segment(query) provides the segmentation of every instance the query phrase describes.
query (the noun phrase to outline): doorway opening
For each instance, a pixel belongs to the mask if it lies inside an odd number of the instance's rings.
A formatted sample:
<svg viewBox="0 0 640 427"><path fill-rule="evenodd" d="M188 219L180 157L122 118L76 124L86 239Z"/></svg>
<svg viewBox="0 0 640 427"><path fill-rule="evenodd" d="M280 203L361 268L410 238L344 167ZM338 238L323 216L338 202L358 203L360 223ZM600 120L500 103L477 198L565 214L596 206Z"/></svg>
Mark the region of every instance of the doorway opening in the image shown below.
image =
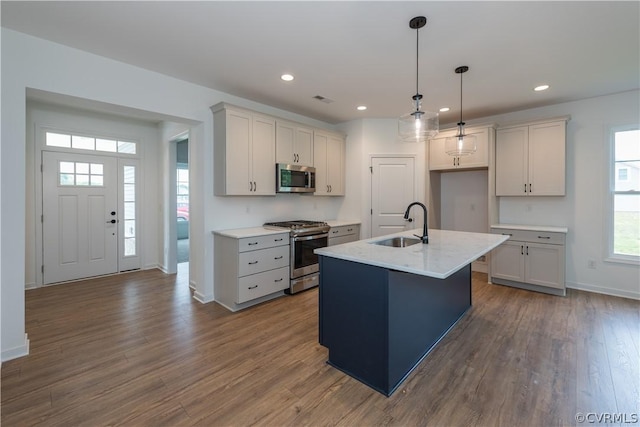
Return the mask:
<svg viewBox="0 0 640 427"><path fill-rule="evenodd" d="M190 258L189 249L189 170L188 147L188 139L176 142L176 215L177 223L176 227L177 245L177 264L188 263Z"/></svg>

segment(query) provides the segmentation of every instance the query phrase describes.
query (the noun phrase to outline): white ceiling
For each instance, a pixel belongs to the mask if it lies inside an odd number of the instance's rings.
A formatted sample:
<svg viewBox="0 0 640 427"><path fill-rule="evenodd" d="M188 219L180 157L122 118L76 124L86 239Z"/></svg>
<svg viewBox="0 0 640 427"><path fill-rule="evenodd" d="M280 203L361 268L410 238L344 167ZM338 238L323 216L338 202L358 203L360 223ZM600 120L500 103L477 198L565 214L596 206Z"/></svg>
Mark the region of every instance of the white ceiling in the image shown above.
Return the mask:
<svg viewBox="0 0 640 427"><path fill-rule="evenodd" d="M636 89L640 88L640 2L582 1L556 2L359 1L277 2L264 1L138 2L56 2L1 1L2 26L272 106L331 123L361 118L395 118L411 110L411 97L415 92L416 33L407 25L412 16L425 15L429 23L420 31L420 87L426 109L434 111L448 105L452 112L440 114L441 123L455 123L459 115L460 79L453 69L462 64L471 68L464 76L464 117L470 119L506 112ZM292 73L297 79L287 84L279 79L283 72ZM552 86L546 92L534 92L531 88L544 82ZM335 101L329 104L313 99L317 94ZM360 103L369 106L365 112L355 111Z"/></svg>

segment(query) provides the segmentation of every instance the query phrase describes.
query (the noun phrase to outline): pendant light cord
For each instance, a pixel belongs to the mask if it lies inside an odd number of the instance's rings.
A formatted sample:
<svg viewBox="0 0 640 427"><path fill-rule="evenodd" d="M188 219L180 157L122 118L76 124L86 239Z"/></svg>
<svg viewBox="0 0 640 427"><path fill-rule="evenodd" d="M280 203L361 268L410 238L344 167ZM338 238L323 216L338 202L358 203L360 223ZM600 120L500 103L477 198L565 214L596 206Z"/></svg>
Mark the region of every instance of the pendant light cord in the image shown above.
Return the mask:
<svg viewBox="0 0 640 427"><path fill-rule="evenodd" d="M419 86L418 82L419 76L419 28L416 28L416 95L420 94L419 93Z"/></svg>
<svg viewBox="0 0 640 427"><path fill-rule="evenodd" d="M460 114L460 122L458 123L461 127L462 126L464 125L463 118L463 112L462 108L463 104L463 93L462 95L463 90L462 87L463 83L462 81L463 77L463 73L460 73L460 80L461 78L460 87L460 107L461 105Z"/></svg>

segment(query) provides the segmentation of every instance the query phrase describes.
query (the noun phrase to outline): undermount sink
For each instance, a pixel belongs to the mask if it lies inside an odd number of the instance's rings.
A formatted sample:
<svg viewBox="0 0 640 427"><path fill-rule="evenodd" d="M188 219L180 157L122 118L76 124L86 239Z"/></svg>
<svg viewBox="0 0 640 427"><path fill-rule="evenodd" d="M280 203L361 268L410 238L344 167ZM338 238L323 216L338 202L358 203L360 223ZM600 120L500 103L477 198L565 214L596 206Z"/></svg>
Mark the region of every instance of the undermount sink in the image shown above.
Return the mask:
<svg viewBox="0 0 640 427"><path fill-rule="evenodd" d="M409 237L394 237L389 239L371 242L373 244L384 246L393 247L398 247L400 248L410 246L416 244L421 243L420 239Z"/></svg>

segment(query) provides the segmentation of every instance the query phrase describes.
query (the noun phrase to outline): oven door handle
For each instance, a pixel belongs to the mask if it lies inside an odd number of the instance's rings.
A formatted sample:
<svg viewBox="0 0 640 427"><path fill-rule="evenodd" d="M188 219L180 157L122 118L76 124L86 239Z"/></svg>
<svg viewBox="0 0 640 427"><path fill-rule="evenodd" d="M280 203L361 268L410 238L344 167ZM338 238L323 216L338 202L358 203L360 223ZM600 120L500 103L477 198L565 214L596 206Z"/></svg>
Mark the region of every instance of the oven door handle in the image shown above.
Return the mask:
<svg viewBox="0 0 640 427"><path fill-rule="evenodd" d="M319 239L324 238L328 238L328 233L323 233L321 234L317 234L304 236L300 236L292 237L292 241L296 242L299 241L305 241Z"/></svg>

